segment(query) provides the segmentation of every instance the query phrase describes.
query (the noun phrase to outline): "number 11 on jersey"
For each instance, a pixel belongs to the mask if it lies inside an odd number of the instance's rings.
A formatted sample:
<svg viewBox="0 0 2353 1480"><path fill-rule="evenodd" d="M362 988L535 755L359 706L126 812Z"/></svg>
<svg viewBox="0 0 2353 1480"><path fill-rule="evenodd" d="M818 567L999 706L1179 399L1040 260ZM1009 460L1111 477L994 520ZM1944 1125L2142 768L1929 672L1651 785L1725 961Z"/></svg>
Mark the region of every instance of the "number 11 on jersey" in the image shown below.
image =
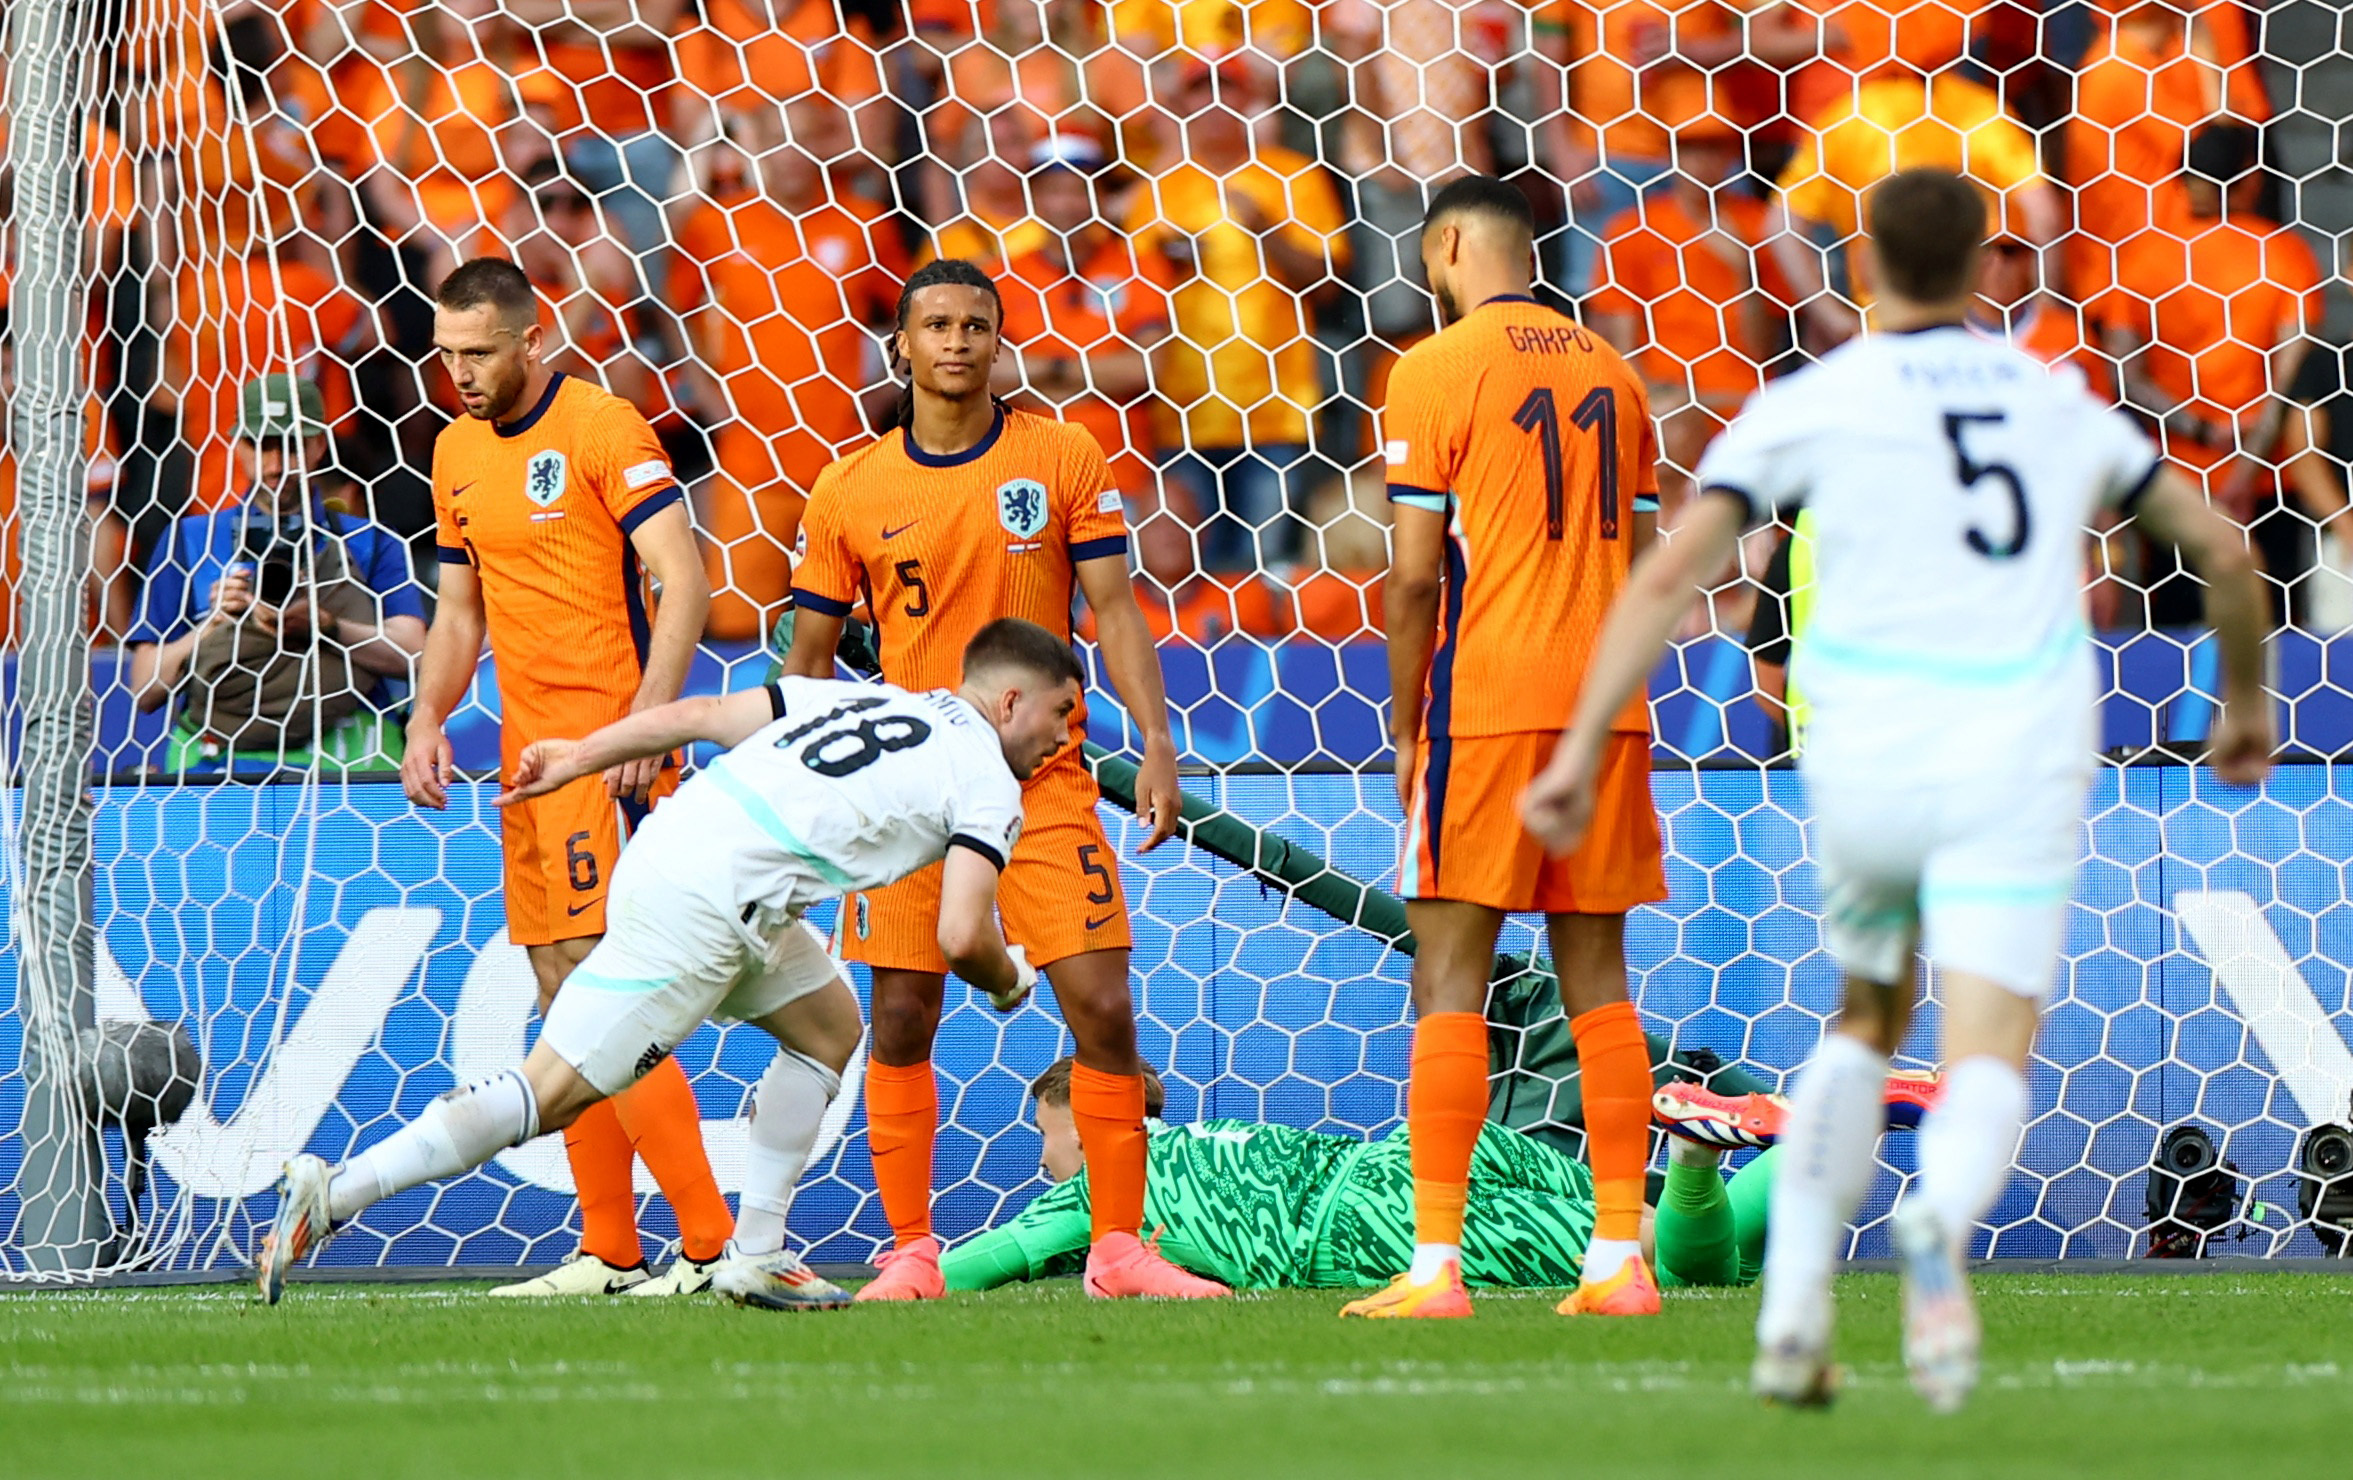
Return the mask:
<svg viewBox="0 0 2353 1480"><path fill-rule="evenodd" d="M1620 538L1617 398L1614 388L1603 386L1590 390L1573 410L1570 420L1577 428L1595 433L1599 456L1598 499L1599 536L1611 541ZM1515 425L1538 438L1546 489L1546 539L1557 542L1564 536L1566 474L1560 424L1554 392L1547 386L1531 390L1512 418Z"/></svg>

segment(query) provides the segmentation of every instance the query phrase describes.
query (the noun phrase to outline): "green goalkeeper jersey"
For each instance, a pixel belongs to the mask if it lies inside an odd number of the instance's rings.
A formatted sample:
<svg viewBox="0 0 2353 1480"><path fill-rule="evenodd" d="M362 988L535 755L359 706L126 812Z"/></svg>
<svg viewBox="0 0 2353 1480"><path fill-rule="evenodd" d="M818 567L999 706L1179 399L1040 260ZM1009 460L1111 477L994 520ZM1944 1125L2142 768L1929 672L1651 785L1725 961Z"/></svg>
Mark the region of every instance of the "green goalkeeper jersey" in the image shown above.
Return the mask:
<svg viewBox="0 0 2353 1480"><path fill-rule="evenodd" d="M1409 1263L1413 1244L1413 1198L1407 1134L1403 1126L1376 1143L1254 1122L1214 1120L1185 1126L1155 1128L1150 1140L1145 1235L1158 1231L1160 1252L1182 1267L1237 1288L1368 1287L1384 1283ZM1590 1175L1581 1163L1517 1132L1489 1123L1475 1148L1463 1243L1465 1278L1474 1285L1563 1286L1576 1284L1594 1216ZM1088 1182L1083 1174L1045 1191L1012 1221L957 1244L942 1263L950 1289L986 1289L1005 1282L1078 1272L1090 1234Z"/></svg>

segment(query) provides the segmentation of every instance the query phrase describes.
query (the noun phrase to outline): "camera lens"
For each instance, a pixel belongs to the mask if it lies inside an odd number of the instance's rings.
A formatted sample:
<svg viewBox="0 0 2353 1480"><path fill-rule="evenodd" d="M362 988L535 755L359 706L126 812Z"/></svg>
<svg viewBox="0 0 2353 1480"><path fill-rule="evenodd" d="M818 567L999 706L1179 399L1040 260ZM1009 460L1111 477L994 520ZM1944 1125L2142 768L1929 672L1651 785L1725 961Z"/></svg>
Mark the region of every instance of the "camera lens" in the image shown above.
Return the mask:
<svg viewBox="0 0 2353 1480"><path fill-rule="evenodd" d="M2353 1173L2353 1135L2337 1127L2323 1127L2313 1131L2308 1144L2306 1167L2313 1174L2330 1180Z"/></svg>
<svg viewBox="0 0 2353 1480"><path fill-rule="evenodd" d="M2218 1164L2219 1158L2214 1142L2202 1129L2194 1126L2181 1126L2167 1134L2160 1156L2161 1164L2175 1176L2189 1177L2208 1171Z"/></svg>

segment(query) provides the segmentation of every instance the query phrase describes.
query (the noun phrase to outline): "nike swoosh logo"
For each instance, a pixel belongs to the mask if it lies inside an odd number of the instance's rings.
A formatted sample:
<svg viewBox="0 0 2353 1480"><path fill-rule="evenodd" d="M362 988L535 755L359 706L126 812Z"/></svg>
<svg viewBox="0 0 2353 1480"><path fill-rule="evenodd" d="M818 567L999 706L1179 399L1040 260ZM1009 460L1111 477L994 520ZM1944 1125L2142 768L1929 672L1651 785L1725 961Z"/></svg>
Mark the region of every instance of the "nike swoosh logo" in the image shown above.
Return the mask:
<svg viewBox="0 0 2353 1480"><path fill-rule="evenodd" d="M476 479L454 487L450 495L453 499L462 495L480 480Z"/></svg>
<svg viewBox="0 0 2353 1480"><path fill-rule="evenodd" d="M1084 922L1084 931L1091 933L1103 928L1117 918L1117 911L1096 919L1089 919Z"/></svg>
<svg viewBox="0 0 2353 1480"><path fill-rule="evenodd" d="M921 520L916 520L900 526L894 529L885 527L880 537L887 542L919 524Z"/></svg>
<svg viewBox="0 0 2353 1480"><path fill-rule="evenodd" d="M567 912L568 917L576 917L588 910L595 907L603 902L600 898L568 907Z"/></svg>

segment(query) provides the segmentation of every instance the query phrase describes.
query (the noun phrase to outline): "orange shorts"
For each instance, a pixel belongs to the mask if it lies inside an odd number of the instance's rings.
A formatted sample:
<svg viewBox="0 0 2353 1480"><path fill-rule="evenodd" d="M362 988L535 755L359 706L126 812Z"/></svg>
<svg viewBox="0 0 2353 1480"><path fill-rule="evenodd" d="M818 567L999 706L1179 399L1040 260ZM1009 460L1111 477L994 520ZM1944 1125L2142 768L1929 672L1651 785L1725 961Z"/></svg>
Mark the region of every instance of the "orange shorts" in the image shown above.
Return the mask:
<svg viewBox="0 0 2353 1480"><path fill-rule="evenodd" d="M524 947L604 934L606 897L611 874L627 835L643 817L633 803L625 805L607 796L602 776L585 777L552 793L506 808L501 814L501 833L505 864L504 889L510 941ZM678 785L678 769L668 766L652 788L655 802L672 793Z"/></svg>
<svg viewBox="0 0 2353 1480"><path fill-rule="evenodd" d="M1666 898L1661 836L1650 790L1650 742L1642 733L1614 733L1604 750L1595 820L1580 849L1566 858L1553 859L1520 822L1520 794L1550 760L1558 735L1537 732L1425 742L1415 774L1400 864L1401 893L1406 899L1463 901L1509 912L1617 914Z"/></svg>
<svg viewBox="0 0 2353 1480"><path fill-rule="evenodd" d="M1024 826L999 885L999 914L1008 943L1023 946L1032 965L1040 968L1089 951L1130 948L1132 937L1118 862L1096 813L1099 792L1091 774L1075 756L1053 762L1024 788ZM845 958L879 968L944 974L949 967L937 944L942 868L936 865L882 888L852 893L844 900L835 944Z"/></svg>

